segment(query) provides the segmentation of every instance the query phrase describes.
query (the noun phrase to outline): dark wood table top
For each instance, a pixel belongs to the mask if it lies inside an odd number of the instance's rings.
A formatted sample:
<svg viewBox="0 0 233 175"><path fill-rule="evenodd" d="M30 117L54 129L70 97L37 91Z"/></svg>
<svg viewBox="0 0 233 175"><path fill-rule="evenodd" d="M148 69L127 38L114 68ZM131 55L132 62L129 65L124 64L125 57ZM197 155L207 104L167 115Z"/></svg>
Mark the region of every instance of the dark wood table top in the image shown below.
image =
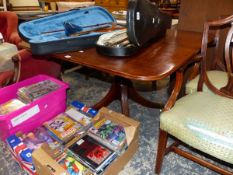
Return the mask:
<svg viewBox="0 0 233 175"><path fill-rule="evenodd" d="M137 80L149 81L162 79L173 73L187 63L194 56L200 51L202 35L201 33L183 31L169 30L166 35L166 37L158 41L153 43L149 46L140 50L136 55L128 57L109 57L101 55L97 53L95 48L93 48L82 51L71 52L59 54L53 54L52 57L63 60L79 64L85 66L114 75L123 77L128 79ZM67 58L67 55L71 57Z"/></svg>

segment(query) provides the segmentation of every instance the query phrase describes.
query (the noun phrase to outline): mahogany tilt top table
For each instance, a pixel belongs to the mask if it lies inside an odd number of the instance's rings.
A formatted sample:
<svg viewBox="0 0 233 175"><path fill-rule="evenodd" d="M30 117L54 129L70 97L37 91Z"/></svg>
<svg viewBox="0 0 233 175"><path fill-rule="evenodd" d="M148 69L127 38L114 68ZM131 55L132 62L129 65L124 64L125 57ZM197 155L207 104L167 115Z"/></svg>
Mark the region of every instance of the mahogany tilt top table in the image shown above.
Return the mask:
<svg viewBox="0 0 233 175"><path fill-rule="evenodd" d="M52 54L53 58L67 61L75 63L107 73L111 74L115 76L115 80L106 96L98 103L93 107L97 109L110 103L117 98L121 101L122 113L129 116L128 99L129 98L143 105L150 107L158 107L162 109L163 105L149 101L140 96L132 86L131 80L153 81L162 79L176 72L191 61L194 56L197 55L200 50L201 46L202 34L200 33L183 31L169 30L164 38L156 42L152 43L147 47L142 49L135 55L128 57L120 58L122 57L109 57L98 54L95 48L88 49L81 52L80 51L70 52L59 54ZM179 85L182 79L177 76L175 88Z"/></svg>

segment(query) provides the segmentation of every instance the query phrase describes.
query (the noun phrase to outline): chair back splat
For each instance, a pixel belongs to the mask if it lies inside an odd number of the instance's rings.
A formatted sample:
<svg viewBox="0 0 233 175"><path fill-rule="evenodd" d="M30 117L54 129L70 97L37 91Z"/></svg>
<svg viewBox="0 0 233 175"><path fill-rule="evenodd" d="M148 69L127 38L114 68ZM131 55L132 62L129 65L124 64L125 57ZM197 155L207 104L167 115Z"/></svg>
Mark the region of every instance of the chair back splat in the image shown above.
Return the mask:
<svg viewBox="0 0 233 175"><path fill-rule="evenodd" d="M233 79L232 75L233 67L233 60L232 53L233 55L232 49L233 39L232 41L233 35L233 15L226 18L215 21L213 21L205 23L204 28L202 43L202 53L201 53L203 58L202 69L203 77L202 75L199 82L199 86L203 86L203 83L206 84L209 89L215 93L219 95L231 98L233 97ZM206 57L207 49L208 37L212 30L216 30L215 31L217 37L218 35L217 40L220 40L219 37L220 30L225 28L229 28L229 29L226 36L224 40L225 44L223 49L219 54L224 56L224 60L221 62L224 69L227 74L227 78L228 80L226 86L220 88L216 87L210 79L207 73L208 72L207 67L207 61Z"/></svg>
<svg viewBox="0 0 233 175"><path fill-rule="evenodd" d="M227 42L227 37L231 39L231 31L232 23L231 25L232 18L230 15L229 17L205 23L204 27L202 46L200 57L204 57L203 62L203 68L200 70L205 71L205 76L201 76L201 80L199 75L195 75L189 78L189 80L186 85L186 94L190 94L199 90L212 92L213 91L219 95L223 94L218 91L223 87L227 85L228 79L227 71L227 67L231 66L231 61L226 61L232 59L231 49L232 42L230 41ZM214 38L212 42L208 41L208 38ZM211 54L210 56L210 51L215 51ZM204 81L204 77L206 77L205 84ZM199 87L197 85L199 80ZM228 55L229 58L227 58L227 53ZM202 86L204 82L204 86ZM199 63L196 64L199 65Z"/></svg>

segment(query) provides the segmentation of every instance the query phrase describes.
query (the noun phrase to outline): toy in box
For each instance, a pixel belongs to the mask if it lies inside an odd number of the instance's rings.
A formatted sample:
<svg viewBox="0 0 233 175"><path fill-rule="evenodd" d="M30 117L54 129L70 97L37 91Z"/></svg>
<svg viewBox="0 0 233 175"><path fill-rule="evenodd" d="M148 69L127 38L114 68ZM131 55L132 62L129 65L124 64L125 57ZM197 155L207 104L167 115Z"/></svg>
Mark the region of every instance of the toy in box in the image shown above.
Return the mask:
<svg viewBox="0 0 233 175"><path fill-rule="evenodd" d="M48 80L52 81L58 85L58 87L52 91L41 96L28 103L17 109L8 111L4 114L0 114L0 138L4 140L8 136L13 134L19 131L26 133L30 131L39 126L46 121L52 118L66 109L66 89L68 88L68 84L54 78L44 75L39 75L34 77L33 77L17 83L11 85L0 89L0 105L5 104L13 99L17 99L18 97L17 93L19 89L23 87L27 87L33 84L37 84L38 82L42 82Z"/></svg>

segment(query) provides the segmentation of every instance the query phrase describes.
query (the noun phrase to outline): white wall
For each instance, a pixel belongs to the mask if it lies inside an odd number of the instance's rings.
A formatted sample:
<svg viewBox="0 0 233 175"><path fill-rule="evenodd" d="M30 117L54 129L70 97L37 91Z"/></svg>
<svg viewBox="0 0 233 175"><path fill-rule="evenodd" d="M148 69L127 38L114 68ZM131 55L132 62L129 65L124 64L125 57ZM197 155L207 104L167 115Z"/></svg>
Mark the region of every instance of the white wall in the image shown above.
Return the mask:
<svg viewBox="0 0 233 175"><path fill-rule="evenodd" d="M14 6L39 6L38 0L9 0L10 3Z"/></svg>

